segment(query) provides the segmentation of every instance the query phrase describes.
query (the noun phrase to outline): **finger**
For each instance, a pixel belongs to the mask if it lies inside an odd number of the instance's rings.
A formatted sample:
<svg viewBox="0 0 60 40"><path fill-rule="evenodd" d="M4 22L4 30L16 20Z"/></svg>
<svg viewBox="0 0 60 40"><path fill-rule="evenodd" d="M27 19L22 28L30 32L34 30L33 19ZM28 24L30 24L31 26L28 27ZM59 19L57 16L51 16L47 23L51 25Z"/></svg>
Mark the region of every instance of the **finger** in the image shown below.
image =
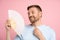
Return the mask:
<svg viewBox="0 0 60 40"><path fill-rule="evenodd" d="M5 25L7 26L5 27L11 27L10 21L8 20L7 20Z"/></svg>

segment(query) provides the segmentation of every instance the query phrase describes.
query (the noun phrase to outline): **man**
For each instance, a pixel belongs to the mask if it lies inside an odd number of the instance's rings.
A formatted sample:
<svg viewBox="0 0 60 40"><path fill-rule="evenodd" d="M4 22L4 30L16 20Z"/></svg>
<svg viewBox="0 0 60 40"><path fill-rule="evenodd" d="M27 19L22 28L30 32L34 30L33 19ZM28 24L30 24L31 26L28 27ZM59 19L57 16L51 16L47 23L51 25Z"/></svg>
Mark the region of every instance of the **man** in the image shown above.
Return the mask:
<svg viewBox="0 0 60 40"><path fill-rule="evenodd" d="M31 24L26 26L22 34L21 32L21 35L17 35L14 40L56 40L55 37L55 33L49 26L43 25L41 21L42 15L42 10L40 6L38 5L32 5L27 7L29 20L30 20ZM7 32L7 40L10 40L9 31L10 28L9 19L8 21L7 25L8 24L6 28Z"/></svg>

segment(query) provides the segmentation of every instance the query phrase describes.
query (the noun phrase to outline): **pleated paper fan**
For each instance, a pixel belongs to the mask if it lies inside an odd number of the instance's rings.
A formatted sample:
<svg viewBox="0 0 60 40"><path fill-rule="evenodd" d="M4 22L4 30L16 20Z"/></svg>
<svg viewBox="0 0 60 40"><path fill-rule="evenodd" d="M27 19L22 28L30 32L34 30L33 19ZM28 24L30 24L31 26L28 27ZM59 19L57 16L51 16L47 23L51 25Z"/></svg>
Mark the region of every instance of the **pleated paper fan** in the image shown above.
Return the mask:
<svg viewBox="0 0 60 40"><path fill-rule="evenodd" d="M24 25L24 20L20 13L19 13L16 11L12 10L8 10L8 19L11 20L11 25L13 30L19 35L23 32L25 24Z"/></svg>

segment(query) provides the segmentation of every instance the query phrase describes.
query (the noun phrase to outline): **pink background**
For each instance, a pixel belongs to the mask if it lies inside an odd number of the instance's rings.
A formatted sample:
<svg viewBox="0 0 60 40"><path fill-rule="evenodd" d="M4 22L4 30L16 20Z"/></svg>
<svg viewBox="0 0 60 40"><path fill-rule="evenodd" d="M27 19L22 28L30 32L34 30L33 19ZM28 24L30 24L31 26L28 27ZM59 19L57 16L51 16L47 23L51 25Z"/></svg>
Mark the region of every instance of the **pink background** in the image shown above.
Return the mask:
<svg viewBox="0 0 60 40"><path fill-rule="evenodd" d="M51 28L55 30L56 34L56 39L59 40L60 40L60 10L59 12L60 8L60 0L0 0L0 40L6 40L6 32L5 25L4 24L6 20L8 17L8 15L7 14L9 9L15 10L19 12L19 14L20 12L23 17L24 17L25 23L25 24L29 24L28 16L27 13L27 9L26 11L27 7L28 6L32 4L36 4L40 5L43 11L43 15L42 20L43 23L50 26ZM16 33L15 32L11 30L11 40L13 40L15 36Z"/></svg>

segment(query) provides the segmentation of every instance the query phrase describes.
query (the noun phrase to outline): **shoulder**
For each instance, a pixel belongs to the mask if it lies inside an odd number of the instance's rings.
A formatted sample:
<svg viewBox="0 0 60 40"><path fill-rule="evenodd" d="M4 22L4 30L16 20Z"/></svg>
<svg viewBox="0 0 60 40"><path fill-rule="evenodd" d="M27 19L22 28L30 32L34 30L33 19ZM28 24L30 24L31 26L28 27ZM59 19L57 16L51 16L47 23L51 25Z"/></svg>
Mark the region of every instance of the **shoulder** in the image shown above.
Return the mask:
<svg viewBox="0 0 60 40"><path fill-rule="evenodd" d="M47 32L54 33L56 32L51 28L51 27L46 25L42 25L42 26L38 28L40 29Z"/></svg>
<svg viewBox="0 0 60 40"><path fill-rule="evenodd" d="M55 33L54 29L52 27L48 26L46 26L46 29L50 31L51 33Z"/></svg>
<svg viewBox="0 0 60 40"><path fill-rule="evenodd" d="M39 29L42 33L44 36L45 37L47 38L45 39L52 38L54 39L56 35L54 30L49 26L45 25L41 25L43 26L39 27Z"/></svg>

